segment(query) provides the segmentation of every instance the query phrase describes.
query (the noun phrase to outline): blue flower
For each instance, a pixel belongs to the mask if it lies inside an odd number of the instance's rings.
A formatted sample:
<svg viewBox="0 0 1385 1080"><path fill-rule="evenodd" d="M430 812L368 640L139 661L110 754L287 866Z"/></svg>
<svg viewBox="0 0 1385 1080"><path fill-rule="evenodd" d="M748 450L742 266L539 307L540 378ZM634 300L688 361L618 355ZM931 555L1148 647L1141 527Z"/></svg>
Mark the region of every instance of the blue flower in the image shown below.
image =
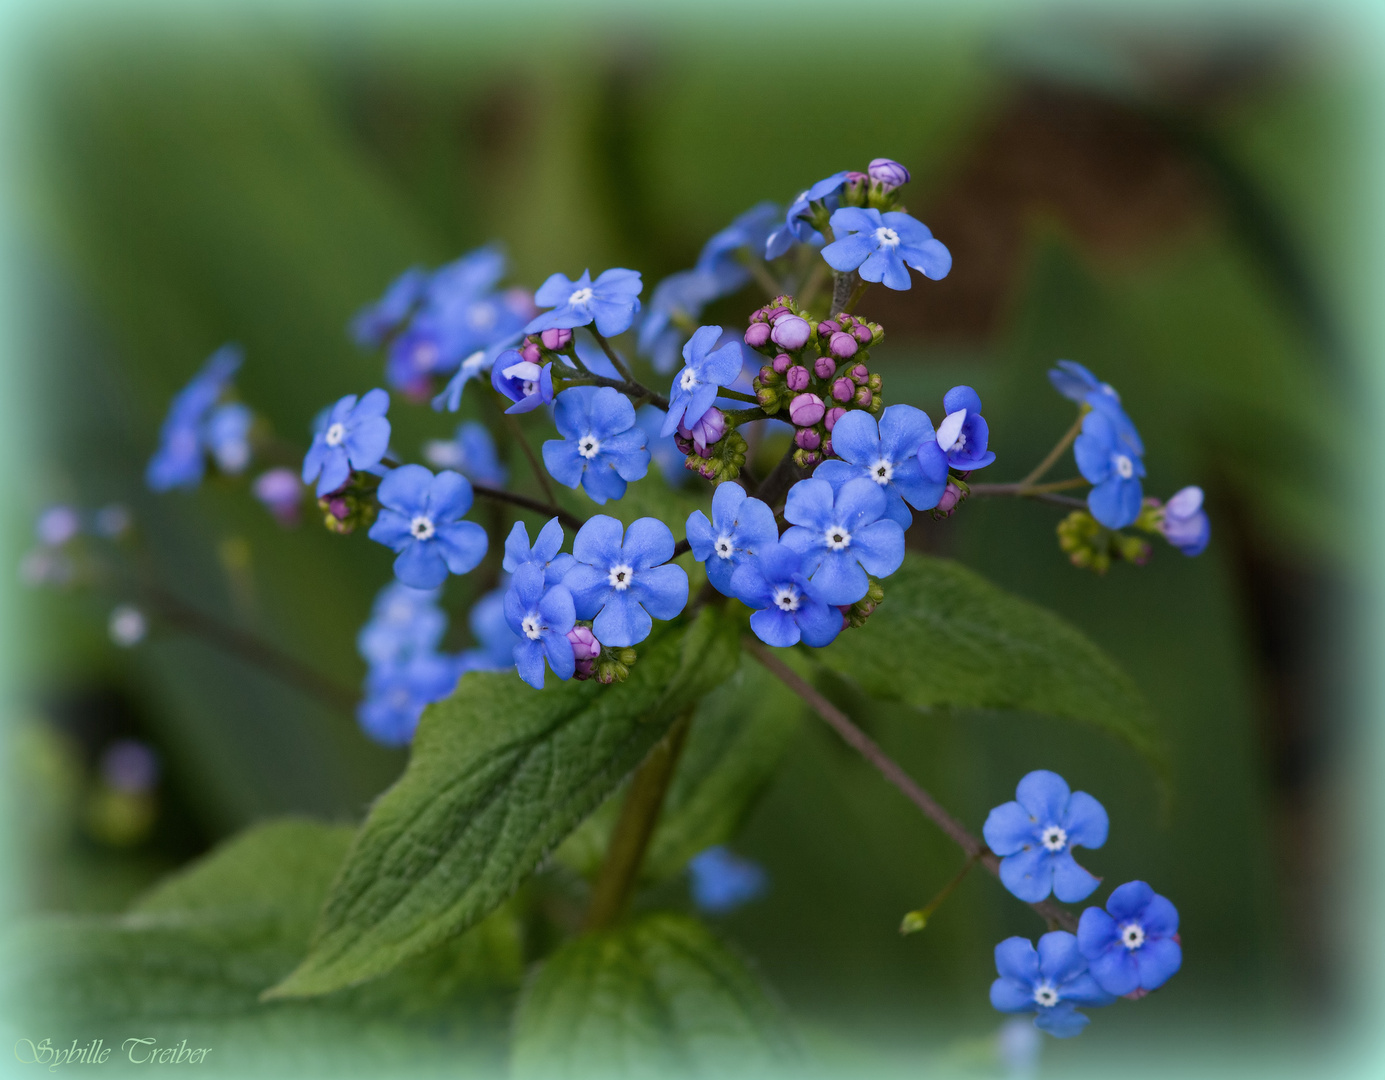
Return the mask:
<svg viewBox="0 0 1385 1080"><path fill-rule="evenodd" d="M838 204L840 191L850 174L845 170L817 182L801 193L788 208L784 224L768 236L765 247L765 259L774 259L786 253L795 241L815 245L823 244L824 236L813 226L810 216L812 202L822 201L829 210L835 209Z"/></svg>
<svg viewBox="0 0 1385 1080"><path fill-rule="evenodd" d="M217 350L194 377L173 399L160 431L159 446L146 468L146 483L153 491L162 492L177 487L195 488L202 479L205 467L203 433L204 420L242 363L243 357L239 347L228 345Z"/></svg>
<svg viewBox="0 0 1385 1080"><path fill-rule="evenodd" d="M670 407L661 431L662 435L669 436L678 429L680 423L691 429L715 403L718 388L731 384L741 373L744 363L740 343L734 340L718 349L713 348L723 332L721 326L702 326L692 336L682 350L685 366L674 379L670 392Z"/></svg>
<svg viewBox="0 0 1385 1080"><path fill-rule="evenodd" d="M637 423L646 435L646 445L664 480L671 487L682 487L691 476L686 467L686 456L678 447L674 437L660 435L666 413L653 404L645 404L636 411Z"/></svg>
<svg viewBox="0 0 1385 1080"><path fill-rule="evenodd" d="M833 212L830 222L837 239L822 249L823 258L835 270L842 272L857 270L863 282L881 282L890 289L905 290L911 288L911 280L906 266L911 266L928 278L936 280L945 277L951 268L951 255L947 248L933 237L929 229L906 213L898 211L882 213L875 209L844 207Z"/></svg>
<svg viewBox="0 0 1385 1080"><path fill-rule="evenodd" d="M424 294L428 283L428 275L422 268L414 267L407 270L392 282L380 299L360 311L352 320L350 327L352 337L360 348L376 348L407 319Z"/></svg>
<svg viewBox="0 0 1385 1080"><path fill-rule="evenodd" d="M417 654L402 662L372 667L365 680L366 698L358 706L357 715L362 728L376 741L386 745L405 745L412 739L422 712L427 705L449 696L455 688L458 675L454 659L434 654Z"/></svg>
<svg viewBox="0 0 1385 1080"><path fill-rule="evenodd" d="M692 897L695 904L702 911L713 914L727 913L759 897L765 892L768 882L767 874L761 866L738 856L723 846L714 846L698 854L688 864Z"/></svg>
<svg viewBox="0 0 1385 1080"><path fill-rule="evenodd" d="M244 471L251 458L249 435L253 420L252 410L240 403L229 403L214 410L205 423L203 437L206 446L213 456L220 471L229 475L237 475Z"/></svg>
<svg viewBox="0 0 1385 1080"><path fill-rule="evenodd" d="M499 460L493 438L487 428L479 422L467 421L459 425L452 440L430 440L424 447L424 458L435 467L442 469L449 468L459 472L473 482L499 488L504 486L508 477L508 470Z"/></svg>
<svg viewBox="0 0 1385 1080"><path fill-rule="evenodd" d="M1087 898L1100 881L1076 863L1071 850L1076 847L1099 848L1106 842L1109 824L1106 811L1096 799L1084 792L1072 793L1063 778L1048 770L1036 770L1026 775L1017 785L1016 800L992 809L982 831L988 847L1001 858L999 874L1003 884L1016 897L1033 904L1055 894L1060 901L1073 902Z"/></svg>
<svg viewBox="0 0 1385 1080"><path fill-rule="evenodd" d="M988 438L988 426L981 414L981 400L970 386L956 386L944 396L945 419L938 427L936 438L939 448L946 453L950 466L961 472L982 468L995 461L995 454L987 450Z"/></svg>
<svg viewBox="0 0 1385 1080"><path fill-rule="evenodd" d="M519 639L509 626L504 609L504 597L509 588L507 584L486 594L476 601L470 612L468 624L478 647L462 652L458 658L458 675L473 671L503 671L514 666L513 650Z"/></svg>
<svg viewBox="0 0 1385 1080"><path fill-rule="evenodd" d="M526 527L522 521L516 522L505 542L502 568L507 572L514 573L523 565L536 565L545 571L545 578L549 585L561 583L565 575L575 562L572 555L560 552L563 540L563 530L559 519L554 517L544 525L531 548Z"/></svg>
<svg viewBox="0 0 1385 1080"><path fill-rule="evenodd" d="M316 493L320 498L342 487L348 480L353 469L360 471L371 469L379 464L388 448L391 426L385 415L390 403L388 392L374 388L358 400L356 395L345 395L332 408L315 436L303 464L302 479L305 484L317 480Z"/></svg>
<svg viewBox="0 0 1385 1080"><path fill-rule="evenodd" d="M507 624L519 640L513 647L514 660L521 679L536 689L544 688L544 660L561 680L570 679L575 672L575 655L567 634L575 624L573 596L564 585L547 585L543 568L535 563L525 563L517 569L504 601Z"/></svg>
<svg viewBox="0 0 1385 1080"><path fill-rule="evenodd" d="M1060 360L1055 368L1049 370L1048 376L1053 386L1064 396L1080 404L1085 404L1096 410L1104 412L1113 422L1124 439L1134 446L1137 454L1143 455L1144 449L1137 430L1123 408L1119 395L1110 384L1102 382L1084 366L1074 361Z"/></svg>
<svg viewBox="0 0 1385 1080"><path fill-rule="evenodd" d="M1196 556L1206 549L1210 540L1210 524L1206 514L1202 508L1204 496L1201 487L1192 486L1181 489L1165 503L1159 525L1159 530L1169 542L1187 556Z"/></svg>
<svg viewBox="0 0 1385 1080"><path fill-rule="evenodd" d="M1178 912L1169 899L1157 894L1144 881L1131 881L1116 888L1108 899L1105 910L1093 907L1085 909L1079 921L1077 942L1097 983L1110 994L1121 996L1140 990L1151 991L1163 985L1181 966L1182 954L1178 935Z"/></svg>
<svg viewBox="0 0 1385 1080"><path fill-rule="evenodd" d="M1094 486L1087 496L1088 508L1098 522L1110 529L1119 529L1134 523L1142 508L1143 492L1141 482L1145 469L1137 441L1128 437L1106 411L1094 409L1083 418L1082 432L1074 442L1074 453L1079 473Z"/></svg>
<svg viewBox="0 0 1385 1080"><path fill-rule="evenodd" d="M433 652L441 640L447 624L447 617L437 605L438 593L436 589L414 589L396 581L381 589L374 602L370 619L361 629L357 637L357 651L372 666L396 664L409 657Z"/></svg>
<svg viewBox="0 0 1385 1080"><path fill-rule="evenodd" d="M804 571L805 555L785 544L769 541L734 570L730 586L731 593L755 610L750 619L751 630L765 643L775 647L786 648L801 642L814 647L821 647L831 642L843 628L843 617L839 608L824 602Z"/></svg>
<svg viewBox="0 0 1385 1080"><path fill-rule="evenodd" d="M1113 997L1102 989L1090 973L1073 934L1055 930L1040 937L1037 952L1032 943L1023 937L1010 937L995 947L995 962L999 977L991 984L990 997L993 1007L1004 1013L1036 1013L1035 1026L1059 1038L1071 1037L1080 1033L1091 1020L1077 1010L1077 1006L1103 1006L1111 1003Z"/></svg>
<svg viewBox="0 0 1385 1080"><path fill-rule="evenodd" d="M478 566L487 549L487 534L481 526L461 519L473 504L470 483L456 472L444 471L435 476L421 465L403 465L384 476L377 493L382 508L378 520L369 528L369 537L399 553L393 568L398 579L413 588L426 589L443 584L449 573L464 574Z"/></svg>
<svg viewBox="0 0 1385 1080"><path fill-rule="evenodd" d="M672 619L687 605L688 579L683 568L667 563L673 557L674 541L669 527L657 519L646 517L635 520L623 534L620 521L605 515L595 515L584 524L575 538L573 552L577 562L563 579L574 600L578 619L594 618L593 633L604 646L629 647L647 638L652 628L651 616L663 620Z"/></svg>
<svg viewBox="0 0 1385 1080"><path fill-rule="evenodd" d="M641 275L636 271L616 268L605 271L593 283L588 270L575 282L558 272L550 276L535 294L536 305L553 309L535 317L524 329L524 333L535 333L545 329L572 328L588 325L595 321L597 331L607 337L618 335L630 327L640 307L638 296L642 288Z"/></svg>
<svg viewBox="0 0 1385 1080"><path fill-rule="evenodd" d="M851 605L865 596L869 587L868 574L880 577L891 575L901 565L904 553L904 534L900 524L884 517L887 501L885 493L873 480L851 479L835 490L829 482L812 477L795 483L787 497L783 516L793 525L784 533L781 542L805 554L804 570L822 602L834 605Z"/></svg>
<svg viewBox="0 0 1385 1080"><path fill-rule="evenodd" d="M707 241L699 255L694 269L718 277L725 295L737 290L749 280L750 275L746 267L731 257L738 251L747 250L757 257L761 255L780 212L776 204L766 201L757 204L737 217L731 224L714 235Z"/></svg>
<svg viewBox="0 0 1385 1080"><path fill-rule="evenodd" d="M778 532L773 512L765 502L747 496L743 488L733 482L723 482L716 488L712 502L712 521L700 510L691 513L686 524L686 533L694 558L705 565L708 578L716 589L724 595L735 596L731 585L733 572L751 556L766 546L778 542Z"/></svg>
<svg viewBox="0 0 1385 1080"><path fill-rule="evenodd" d="M494 388L514 403L505 410L509 414L526 413L553 400L554 394L550 364L539 365L524 359L517 349L508 349L497 357L491 369L491 380Z"/></svg>
<svg viewBox="0 0 1385 1080"><path fill-rule="evenodd" d="M842 460L828 459L813 474L838 488L851 480L867 478L882 488L887 498L884 516L907 529L912 523L912 516L905 502L919 510L929 510L937 505L947 484L947 460L937 450L933 426L927 414L912 406L902 404L886 407L878 421L864 410L849 410L838 419L831 433L832 453ZM920 447L932 446L926 468L919 457Z"/></svg>
<svg viewBox="0 0 1385 1080"><path fill-rule="evenodd" d="M650 457L644 432L636 423L634 407L626 396L611 387L580 386L563 391L556 399L553 422L564 439L545 441L542 447L543 462L552 476L567 487L575 489L580 485L597 504L623 497L628 482L642 479L647 473Z"/></svg>

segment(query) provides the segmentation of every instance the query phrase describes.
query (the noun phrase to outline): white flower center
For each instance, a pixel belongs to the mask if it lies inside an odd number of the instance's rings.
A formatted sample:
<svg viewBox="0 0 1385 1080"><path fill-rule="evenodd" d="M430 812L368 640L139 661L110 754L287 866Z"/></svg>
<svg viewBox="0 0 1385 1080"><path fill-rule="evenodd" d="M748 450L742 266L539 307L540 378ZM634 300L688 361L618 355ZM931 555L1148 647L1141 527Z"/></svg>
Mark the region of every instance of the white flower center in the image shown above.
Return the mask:
<svg viewBox="0 0 1385 1080"><path fill-rule="evenodd" d="M633 568L627 564L621 563L610 568L608 575L608 583L620 592L628 589L633 578Z"/></svg>
<svg viewBox="0 0 1385 1080"><path fill-rule="evenodd" d="M844 550L850 546L851 540L851 535L847 529L838 525L828 526L824 533L824 541L829 550L837 551Z"/></svg>
<svg viewBox="0 0 1385 1080"><path fill-rule="evenodd" d="M699 380L695 372L690 368L685 368L681 374L679 380L680 389L686 392L690 392L699 384Z"/></svg>
<svg viewBox="0 0 1385 1080"><path fill-rule="evenodd" d="M879 247L889 249L893 249L899 245L900 239L896 231L888 227L881 227L876 229L874 235Z"/></svg>
<svg viewBox="0 0 1385 1080"><path fill-rule="evenodd" d="M587 287L575 290L570 296L568 302L568 306L582 306L588 304L591 300L593 296L592 288Z"/></svg>
<svg viewBox="0 0 1385 1080"><path fill-rule="evenodd" d="M1122 454L1116 454L1113 459L1113 466L1118 475L1123 479L1130 479L1133 475L1133 462L1129 456Z"/></svg>
<svg viewBox="0 0 1385 1080"><path fill-rule="evenodd" d="M794 584L775 586L773 594L773 601L780 610L791 613L799 609L801 596L799 589Z"/></svg>
<svg viewBox="0 0 1385 1080"><path fill-rule="evenodd" d="M1041 841L1044 847L1051 852L1058 852L1063 850L1067 843L1067 832L1058 825L1050 825L1041 832Z"/></svg>
<svg viewBox="0 0 1385 1080"><path fill-rule="evenodd" d="M432 519L424 515L418 515L413 518L410 525L410 531L414 538L421 541L429 540L435 535L436 529Z"/></svg>
<svg viewBox="0 0 1385 1080"><path fill-rule="evenodd" d="M734 547L731 536L721 535L716 539L714 547L715 552L721 559L729 559L733 557L734 553Z"/></svg>
<svg viewBox="0 0 1385 1080"><path fill-rule="evenodd" d="M1143 927L1139 924L1132 922L1120 927L1120 934L1122 942L1127 949L1131 951L1139 949L1145 943L1146 937Z"/></svg>
<svg viewBox="0 0 1385 1080"><path fill-rule="evenodd" d="M539 393L540 389L540 384L535 381L522 381L521 386L522 392L526 397L530 397Z"/></svg>
<svg viewBox="0 0 1385 1080"><path fill-rule="evenodd" d="M893 474L893 465L891 461L882 457L873 463L870 467L870 476L877 484L884 486L892 480Z"/></svg>
<svg viewBox="0 0 1385 1080"><path fill-rule="evenodd" d="M328 427L325 433L324 438L325 443L330 447L336 447L341 445L344 440L346 432L343 423L334 423Z"/></svg>
<svg viewBox="0 0 1385 1080"><path fill-rule="evenodd" d="M521 626L523 632L526 637L531 640L538 640L541 636L541 628L538 614L532 613L527 615L522 619Z"/></svg>
<svg viewBox="0 0 1385 1080"><path fill-rule="evenodd" d="M581 438L578 443L578 453L583 457L589 460L594 458L600 451L601 447L601 443L594 435L589 433Z"/></svg>
<svg viewBox="0 0 1385 1080"><path fill-rule="evenodd" d="M1044 981L1035 986L1033 993L1033 999L1041 1008L1051 1008L1057 1005L1059 1001L1059 995L1057 990L1049 981Z"/></svg>

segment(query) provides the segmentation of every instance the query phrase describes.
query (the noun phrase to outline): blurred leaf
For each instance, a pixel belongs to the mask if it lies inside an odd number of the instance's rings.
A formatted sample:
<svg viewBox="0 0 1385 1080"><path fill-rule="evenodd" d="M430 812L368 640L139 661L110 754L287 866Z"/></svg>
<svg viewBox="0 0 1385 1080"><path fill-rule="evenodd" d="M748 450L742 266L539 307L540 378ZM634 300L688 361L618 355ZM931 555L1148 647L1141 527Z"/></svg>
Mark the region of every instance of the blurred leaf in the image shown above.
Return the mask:
<svg viewBox="0 0 1385 1080"><path fill-rule="evenodd" d="M686 629L667 627L645 645L628 681L611 687L573 680L536 692L511 673L469 673L451 698L425 711L404 777L375 804L332 889L307 960L270 994L276 997L317 995L373 978L471 926L505 899L553 846L564 837L642 760L679 713L728 676L738 655L737 624L709 606Z"/></svg>
<svg viewBox="0 0 1385 1080"><path fill-rule="evenodd" d="M783 1015L746 966L695 919L660 912L614 930L589 935L570 942L549 959L525 990L516 1019L512 1066L515 1078L601 1077L611 1080L622 1077L759 1075L795 1056L795 1042Z"/></svg>
<svg viewBox="0 0 1385 1080"><path fill-rule="evenodd" d="M1126 740L1162 771L1165 759L1149 706L1132 681L1096 645L1057 615L997 588L980 576L951 561L910 554L899 571L884 582L887 596L863 627L842 634L832 645L812 653L818 662L852 681L873 698L923 707L942 706L1028 710L1091 724Z"/></svg>

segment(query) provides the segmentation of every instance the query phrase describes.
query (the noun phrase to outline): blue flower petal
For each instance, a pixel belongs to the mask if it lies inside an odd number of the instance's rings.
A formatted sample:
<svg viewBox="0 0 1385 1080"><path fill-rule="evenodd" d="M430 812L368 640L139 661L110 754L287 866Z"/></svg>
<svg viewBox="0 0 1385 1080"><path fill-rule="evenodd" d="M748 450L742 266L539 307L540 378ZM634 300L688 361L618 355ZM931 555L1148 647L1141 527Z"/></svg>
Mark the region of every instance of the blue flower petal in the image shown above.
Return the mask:
<svg viewBox="0 0 1385 1080"><path fill-rule="evenodd" d="M608 595L604 606L593 622L593 632L601 644L612 647L626 647L635 645L647 638L652 628L652 619L629 592L620 592L612 589Z"/></svg>
<svg viewBox="0 0 1385 1080"><path fill-rule="evenodd" d="M999 873L1002 883L1016 897L1029 903L1036 903L1048 897L1052 888L1052 866L1049 852L1039 847L1030 847L1001 860Z"/></svg>
<svg viewBox="0 0 1385 1080"><path fill-rule="evenodd" d="M1000 857L1012 855L1035 842L1037 829L1041 827L1018 802L1012 801L1000 805L991 810L983 827L983 837L990 850Z"/></svg>
<svg viewBox="0 0 1385 1080"><path fill-rule="evenodd" d="M1031 941L1023 937L1015 936L1006 939L996 945L994 952L995 964L998 974L1003 978L1019 984L1031 986L1038 981L1040 974L1040 966L1039 957Z"/></svg>

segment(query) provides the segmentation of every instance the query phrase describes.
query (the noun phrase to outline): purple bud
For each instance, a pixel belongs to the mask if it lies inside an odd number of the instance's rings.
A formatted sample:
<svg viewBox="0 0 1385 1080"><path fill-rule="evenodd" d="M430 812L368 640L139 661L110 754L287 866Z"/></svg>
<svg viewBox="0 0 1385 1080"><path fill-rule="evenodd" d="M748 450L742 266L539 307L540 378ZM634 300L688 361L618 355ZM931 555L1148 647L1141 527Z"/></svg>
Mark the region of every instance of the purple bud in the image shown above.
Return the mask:
<svg viewBox="0 0 1385 1080"><path fill-rule="evenodd" d="M790 308L780 305L766 310L768 319L772 323L776 321L781 316L787 314L791 314Z"/></svg>
<svg viewBox="0 0 1385 1080"><path fill-rule="evenodd" d="M813 369L818 378L825 379L829 378L834 374L836 365L830 356L820 356L814 362Z"/></svg>
<svg viewBox="0 0 1385 1080"><path fill-rule="evenodd" d="M286 468L276 468L262 474L256 479L252 487L253 495L272 512L281 522L290 523L296 519L303 498L304 488L297 472Z"/></svg>
<svg viewBox="0 0 1385 1080"><path fill-rule="evenodd" d="M873 334L870 328L862 324L857 324L852 328L851 333L860 344L865 345L869 345L873 339Z"/></svg>
<svg viewBox="0 0 1385 1080"><path fill-rule="evenodd" d="M573 333L571 329L563 328L555 328L543 330L540 336L544 348L554 351L563 349L572 343Z"/></svg>
<svg viewBox="0 0 1385 1080"><path fill-rule="evenodd" d="M763 347L769 341L771 334L771 327L765 323L753 323L747 330L744 336L745 343L753 348Z"/></svg>
<svg viewBox="0 0 1385 1080"><path fill-rule="evenodd" d="M833 382L831 388L831 395L835 401L845 403L851 401L856 391L856 387L850 378L843 376Z"/></svg>
<svg viewBox="0 0 1385 1080"><path fill-rule="evenodd" d="M785 314L776 319L770 337L774 342L787 351L797 351L807 343L810 335L810 328L808 322L797 315Z"/></svg>
<svg viewBox="0 0 1385 1080"><path fill-rule="evenodd" d="M910 174L908 169L899 163L887 158L878 158L871 161L868 167L870 179L881 186L886 191L892 190L910 181Z"/></svg>
<svg viewBox="0 0 1385 1080"><path fill-rule="evenodd" d="M869 379L870 373L868 368L864 365L858 363L849 373L858 385L866 385Z"/></svg>
<svg viewBox="0 0 1385 1080"><path fill-rule="evenodd" d="M851 335L844 332L839 332L832 335L829 344L829 349L832 355L840 359L848 359L856 354L858 347L857 341Z"/></svg>
<svg viewBox="0 0 1385 1080"><path fill-rule="evenodd" d="M759 370L758 377L762 383L767 383L773 380L776 374L775 369L769 365L765 365Z"/></svg>
<svg viewBox="0 0 1385 1080"><path fill-rule="evenodd" d="M677 432L685 439L690 439L699 456L706 456L708 446L718 443L724 435L726 430L725 416L720 409L712 407L689 429L680 421Z"/></svg>
<svg viewBox="0 0 1385 1080"><path fill-rule="evenodd" d="M350 513L350 509L344 498L336 497L328 500L328 507L329 511L337 520L342 521L346 520Z"/></svg>
<svg viewBox="0 0 1385 1080"><path fill-rule="evenodd" d="M824 424L826 429L830 434L838 420L848 410L839 406L830 409L825 413Z"/></svg>
<svg viewBox="0 0 1385 1080"><path fill-rule="evenodd" d="M804 467L814 465L821 460L821 455L814 451L803 451L801 463Z"/></svg>
<svg viewBox="0 0 1385 1080"><path fill-rule="evenodd" d="M794 365L787 370L786 377L786 383L791 390L799 391L807 388L810 378L807 368L800 365Z"/></svg>
<svg viewBox="0 0 1385 1080"><path fill-rule="evenodd" d="M773 370L780 374L786 372L792 363L792 359L787 353L781 353L776 355L773 361Z"/></svg>
<svg viewBox="0 0 1385 1080"><path fill-rule="evenodd" d="M805 427L814 425L823 419L826 411L825 405L817 395L806 393L801 393L790 402L789 411L790 419L796 426Z"/></svg>
<svg viewBox="0 0 1385 1080"><path fill-rule="evenodd" d="M837 321L830 319L822 321L818 325L818 335L822 338L829 338L831 334L841 331L841 326Z"/></svg>
<svg viewBox="0 0 1385 1080"><path fill-rule="evenodd" d="M955 483L949 482L946 487L937 505L937 511L949 516L955 508L961 497L961 490Z"/></svg>
<svg viewBox="0 0 1385 1080"><path fill-rule="evenodd" d="M833 455L832 441L829 437L823 444L822 449L822 453L824 457L829 457Z"/></svg>
<svg viewBox="0 0 1385 1080"><path fill-rule="evenodd" d="M522 359L527 362L537 364L542 363L542 355L538 345L531 341L526 341L519 351Z"/></svg>
<svg viewBox="0 0 1385 1080"><path fill-rule="evenodd" d="M862 408L867 408L871 405L873 398L871 391L866 387L861 387L857 389L855 396L855 404Z"/></svg>
<svg viewBox="0 0 1385 1080"><path fill-rule="evenodd" d="M817 450L823 440L815 428L808 427L799 429L795 434L795 444L799 447L806 450Z"/></svg>
<svg viewBox="0 0 1385 1080"><path fill-rule="evenodd" d="M575 666L574 677L580 681L584 681L591 678L594 670L594 661L590 660L577 660Z"/></svg>
<svg viewBox="0 0 1385 1080"><path fill-rule="evenodd" d="M580 662L593 660L600 655L601 647L590 628L583 626L574 626L566 635L572 645L575 659Z"/></svg>

